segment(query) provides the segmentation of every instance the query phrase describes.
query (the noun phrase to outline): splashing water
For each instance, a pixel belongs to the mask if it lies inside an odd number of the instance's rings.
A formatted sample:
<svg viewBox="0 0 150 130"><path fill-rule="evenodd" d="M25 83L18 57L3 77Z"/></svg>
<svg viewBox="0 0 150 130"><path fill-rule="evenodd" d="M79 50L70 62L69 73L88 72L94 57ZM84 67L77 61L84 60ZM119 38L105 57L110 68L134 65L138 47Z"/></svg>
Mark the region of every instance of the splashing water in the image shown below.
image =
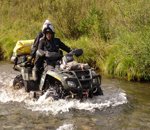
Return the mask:
<svg viewBox="0 0 150 130"><path fill-rule="evenodd" d="M54 115L59 114L57 113L69 112L69 110L73 109L91 111L89 112L94 112L96 108L97 109L102 110L109 107L116 107L119 105L121 105L127 103L127 98L125 92L121 89L115 88L117 87L111 88L114 86L110 85L112 87L108 87L108 83L106 87L104 85L105 90L104 91L104 95L102 96L98 96L91 99L88 99L81 102L80 101L75 99L70 100L66 100L60 99L62 100L53 101L53 99L52 97L48 97L47 99L46 93L43 95L37 100L31 99L29 93L24 92L24 89L16 90L14 90L12 86L13 80L17 73L13 71L12 72L12 67L9 71L9 69L3 69L4 65L2 68L1 66L0 85L0 102L6 103L9 102L23 102L25 108L30 109L33 111L36 111L50 113ZM9 63L7 66L8 67Z"/></svg>
<svg viewBox="0 0 150 130"><path fill-rule="evenodd" d="M111 93L107 93L102 96L98 96L91 99L87 99L81 102L80 101L75 99L69 100L60 99L60 100L55 101L54 102L52 97L48 97L47 99L47 93L46 93L43 95L37 100L35 100L31 99L29 94L23 91L25 90L22 89L18 90L14 90L13 87L12 87L8 85L3 86L5 87L0 88L0 101L3 102L11 102L9 101L24 102L25 104L24 108L30 109L33 111L39 111L53 114L54 115L59 114L57 113L68 112L72 109L85 110L92 112L94 112L96 108L97 109L102 110L105 108L111 107L115 107L122 104L127 103L127 100L125 92L123 90L119 90L116 92Z"/></svg>
<svg viewBox="0 0 150 130"><path fill-rule="evenodd" d="M63 124L65 125L61 126L55 130L74 130L73 125L74 124Z"/></svg>

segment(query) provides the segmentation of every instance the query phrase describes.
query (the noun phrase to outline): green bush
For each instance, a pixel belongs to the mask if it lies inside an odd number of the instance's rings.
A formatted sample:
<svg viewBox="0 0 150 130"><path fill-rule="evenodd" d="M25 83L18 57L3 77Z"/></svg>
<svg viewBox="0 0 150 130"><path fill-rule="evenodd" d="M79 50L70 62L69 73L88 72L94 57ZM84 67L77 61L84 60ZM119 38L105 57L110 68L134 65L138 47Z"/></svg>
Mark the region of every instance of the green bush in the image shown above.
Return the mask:
<svg viewBox="0 0 150 130"><path fill-rule="evenodd" d="M149 80L150 78L150 19L150 13L149 9L150 5L149 1L137 0L132 1L130 0L111 0L107 1L101 0L96 1L94 0L62 0L64 1L56 0L1 0L0 3L1 6L0 11L0 51L1 49L0 57L4 59L10 59L14 47L17 41L20 40L34 39L36 35L42 28L42 26L45 20L48 19L52 22L55 27L56 32L55 36L60 37L66 43L70 46L74 48L83 48L84 54L78 58L79 62L89 63L92 67L101 69L104 73L113 76L121 77L126 78L129 80L142 80L140 79Z"/></svg>

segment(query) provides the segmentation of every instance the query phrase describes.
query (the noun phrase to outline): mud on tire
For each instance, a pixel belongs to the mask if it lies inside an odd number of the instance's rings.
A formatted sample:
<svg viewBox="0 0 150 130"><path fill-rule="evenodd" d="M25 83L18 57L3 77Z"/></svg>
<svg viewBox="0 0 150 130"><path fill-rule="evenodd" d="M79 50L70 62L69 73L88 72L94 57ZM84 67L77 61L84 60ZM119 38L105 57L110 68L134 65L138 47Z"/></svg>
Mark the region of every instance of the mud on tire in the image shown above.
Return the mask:
<svg viewBox="0 0 150 130"><path fill-rule="evenodd" d="M13 85L14 89L18 90L19 89L24 88L25 90L25 92L29 92L33 90L36 90L34 91L39 90L37 86L37 83L31 80L32 81L29 81L23 80L21 73L20 75L18 75L14 78Z"/></svg>
<svg viewBox="0 0 150 130"><path fill-rule="evenodd" d="M18 90L19 89L23 88L24 87L23 78L22 80L22 75L20 75L22 74L18 75L14 78L13 85L14 89Z"/></svg>

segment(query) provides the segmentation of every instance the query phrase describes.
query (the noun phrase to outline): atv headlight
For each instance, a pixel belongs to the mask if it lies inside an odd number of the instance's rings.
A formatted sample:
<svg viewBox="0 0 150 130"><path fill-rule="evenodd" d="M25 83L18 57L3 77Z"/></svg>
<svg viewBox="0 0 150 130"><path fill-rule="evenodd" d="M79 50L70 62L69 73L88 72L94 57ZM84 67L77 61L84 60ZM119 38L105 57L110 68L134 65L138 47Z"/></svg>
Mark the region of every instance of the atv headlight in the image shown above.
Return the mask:
<svg viewBox="0 0 150 130"><path fill-rule="evenodd" d="M93 78L93 84L97 84L98 82L98 78Z"/></svg>
<svg viewBox="0 0 150 130"><path fill-rule="evenodd" d="M67 81L68 86L71 87L75 88L77 86L75 82L73 81Z"/></svg>
<svg viewBox="0 0 150 130"><path fill-rule="evenodd" d="M71 87L76 87L76 83L73 81L67 81L68 86Z"/></svg>

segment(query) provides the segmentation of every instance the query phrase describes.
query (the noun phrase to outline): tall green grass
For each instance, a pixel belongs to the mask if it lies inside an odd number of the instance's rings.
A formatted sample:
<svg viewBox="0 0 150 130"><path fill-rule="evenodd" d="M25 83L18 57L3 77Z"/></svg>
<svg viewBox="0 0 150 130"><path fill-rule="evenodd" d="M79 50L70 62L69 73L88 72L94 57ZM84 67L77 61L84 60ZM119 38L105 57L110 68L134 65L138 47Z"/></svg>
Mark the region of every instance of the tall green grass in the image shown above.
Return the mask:
<svg viewBox="0 0 150 130"><path fill-rule="evenodd" d="M0 3L1 6L0 11L0 47L2 51L0 57L4 59L9 60L12 54L13 49L17 41L20 40L34 39L36 35L42 28L42 26L45 20L48 19L54 24L56 32L55 36L59 37L62 41L68 45L73 48L82 48L84 52L82 56L78 58L79 63L80 62L88 63L95 68L98 69L111 76L115 76L125 78L129 80L150 80L150 39L149 41L150 33L150 11L149 9L150 5L149 1L139 0L108 0L110 1L102 0L62 0L64 1L56 0L1 0Z"/></svg>

